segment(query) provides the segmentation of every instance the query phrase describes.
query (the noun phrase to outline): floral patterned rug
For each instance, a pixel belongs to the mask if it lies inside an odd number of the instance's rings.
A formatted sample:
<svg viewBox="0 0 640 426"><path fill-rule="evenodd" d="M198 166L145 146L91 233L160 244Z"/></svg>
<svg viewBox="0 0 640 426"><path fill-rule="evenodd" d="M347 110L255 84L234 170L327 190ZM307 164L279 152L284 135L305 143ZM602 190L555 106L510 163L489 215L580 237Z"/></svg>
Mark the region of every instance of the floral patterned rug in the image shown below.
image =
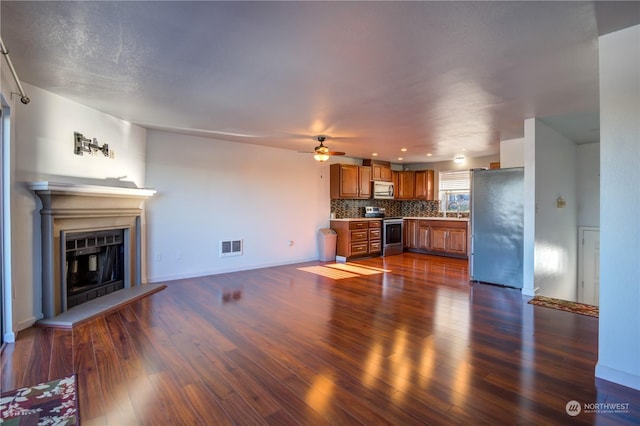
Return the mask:
<svg viewBox="0 0 640 426"><path fill-rule="evenodd" d="M55 425L66 426L79 424L78 415L76 385L76 374L67 377L29 387L19 389L2 394L0 398L0 423L7 426Z"/></svg>
<svg viewBox="0 0 640 426"><path fill-rule="evenodd" d="M536 296L527 303L529 303L534 305L546 307L565 311L590 316L595 317L599 317L599 308L596 306L575 302L541 296Z"/></svg>

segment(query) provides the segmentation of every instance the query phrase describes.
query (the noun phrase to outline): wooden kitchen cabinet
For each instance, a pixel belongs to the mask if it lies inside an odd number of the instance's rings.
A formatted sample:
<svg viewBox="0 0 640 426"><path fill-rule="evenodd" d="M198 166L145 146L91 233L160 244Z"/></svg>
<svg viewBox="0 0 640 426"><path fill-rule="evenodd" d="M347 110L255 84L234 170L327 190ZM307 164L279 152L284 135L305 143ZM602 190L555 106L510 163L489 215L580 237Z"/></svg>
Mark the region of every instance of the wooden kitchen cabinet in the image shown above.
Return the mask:
<svg viewBox="0 0 640 426"><path fill-rule="evenodd" d="M403 222L404 236L403 234L404 246L405 250L418 248L418 244L417 240L418 236L418 220L412 219L405 219Z"/></svg>
<svg viewBox="0 0 640 426"><path fill-rule="evenodd" d="M361 166L349 164L332 164L330 167L330 195L331 199L356 199L361 198L366 199L371 198L371 168L367 166Z"/></svg>
<svg viewBox="0 0 640 426"><path fill-rule="evenodd" d="M390 181L392 181L392 174L391 167L389 166L377 165L373 168L372 172L373 176L373 180Z"/></svg>
<svg viewBox="0 0 640 426"><path fill-rule="evenodd" d="M412 249L421 250L429 250L430 233L430 227L429 225L430 221L426 220L407 219L403 221L404 231L404 247L408 250Z"/></svg>
<svg viewBox="0 0 640 426"><path fill-rule="evenodd" d="M374 221L369 221L369 236L368 240L369 244L369 248L368 252L370 255L379 254L382 252L382 245L381 241L382 233L382 221L372 220Z"/></svg>
<svg viewBox="0 0 640 426"><path fill-rule="evenodd" d="M410 200L415 198L415 171L398 171L397 174L398 182L396 186L396 199Z"/></svg>
<svg viewBox="0 0 640 426"><path fill-rule="evenodd" d="M330 227L336 231L337 235L337 256L344 257L346 261L353 258L378 255L381 253L381 234L382 220L354 220L352 221L330 221Z"/></svg>
<svg viewBox="0 0 640 426"><path fill-rule="evenodd" d="M423 250L428 250L430 246L430 225L429 227L430 222L426 220L419 220L417 230L418 235L417 236L417 248Z"/></svg>
<svg viewBox="0 0 640 426"><path fill-rule="evenodd" d="M372 192L371 177L371 168L366 166L359 166L359 198L369 199L372 195L371 190Z"/></svg>
<svg viewBox="0 0 640 426"><path fill-rule="evenodd" d="M416 252L462 258L467 258L467 234L468 222L464 221L451 221L432 219L405 219L404 224L404 245L406 250Z"/></svg>
<svg viewBox="0 0 640 426"><path fill-rule="evenodd" d="M430 246L428 248L432 250L439 251L446 251L447 245L446 241L447 237L447 228L433 228L431 231L432 237Z"/></svg>
<svg viewBox="0 0 640 426"><path fill-rule="evenodd" d="M391 179L394 184L396 199L407 200L419 199L422 200L435 200L434 170L422 170L420 171L392 171L392 177Z"/></svg>
<svg viewBox="0 0 640 426"><path fill-rule="evenodd" d="M467 248L468 234L466 229L450 229L448 237L449 241L448 251L453 253L462 255L466 257L467 255Z"/></svg>
<svg viewBox="0 0 640 426"><path fill-rule="evenodd" d="M415 171L414 196L415 199L428 200L434 200L435 193L434 192L434 170L423 170L421 171Z"/></svg>
<svg viewBox="0 0 640 426"><path fill-rule="evenodd" d="M391 166L389 162L367 159L363 159L363 166L371 166L371 180L376 181L392 181L392 173Z"/></svg>
<svg viewBox="0 0 640 426"><path fill-rule="evenodd" d="M467 257L467 222L443 221L434 221L431 225L430 238L431 236L430 247L430 251L446 253L451 255Z"/></svg>

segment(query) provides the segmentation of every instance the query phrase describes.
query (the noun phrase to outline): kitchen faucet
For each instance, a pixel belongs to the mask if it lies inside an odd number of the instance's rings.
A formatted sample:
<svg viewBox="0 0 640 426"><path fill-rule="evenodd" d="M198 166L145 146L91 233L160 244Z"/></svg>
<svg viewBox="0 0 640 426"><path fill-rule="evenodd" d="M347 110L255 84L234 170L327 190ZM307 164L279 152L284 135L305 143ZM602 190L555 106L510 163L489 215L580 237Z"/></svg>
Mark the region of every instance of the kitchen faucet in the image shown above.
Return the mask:
<svg viewBox="0 0 640 426"><path fill-rule="evenodd" d="M447 208L445 211L445 217L446 219L447 215L448 210L455 206L457 218L460 218L460 206L458 202L454 201L453 201L449 203Z"/></svg>

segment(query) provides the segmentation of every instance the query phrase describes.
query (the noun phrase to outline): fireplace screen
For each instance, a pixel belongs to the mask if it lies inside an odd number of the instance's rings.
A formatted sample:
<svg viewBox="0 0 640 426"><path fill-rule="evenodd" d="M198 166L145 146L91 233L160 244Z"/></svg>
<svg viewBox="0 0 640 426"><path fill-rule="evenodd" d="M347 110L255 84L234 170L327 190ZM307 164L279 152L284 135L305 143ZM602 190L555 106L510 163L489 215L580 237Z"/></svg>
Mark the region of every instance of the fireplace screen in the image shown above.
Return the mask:
<svg viewBox="0 0 640 426"><path fill-rule="evenodd" d="M123 229L71 233L65 234L66 259L66 305L67 309L104 295L124 288L124 257L125 253Z"/></svg>

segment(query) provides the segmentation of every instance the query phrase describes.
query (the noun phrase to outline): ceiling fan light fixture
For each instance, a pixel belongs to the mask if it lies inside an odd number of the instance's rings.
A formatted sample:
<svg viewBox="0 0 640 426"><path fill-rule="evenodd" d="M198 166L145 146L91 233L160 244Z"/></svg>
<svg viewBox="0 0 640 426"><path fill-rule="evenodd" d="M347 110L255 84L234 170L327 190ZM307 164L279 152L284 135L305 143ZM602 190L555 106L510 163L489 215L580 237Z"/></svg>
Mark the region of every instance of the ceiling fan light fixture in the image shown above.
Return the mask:
<svg viewBox="0 0 640 426"><path fill-rule="evenodd" d="M324 162L328 160L330 156L335 155L345 155L345 152L332 151L322 143L326 140L326 136L318 136L314 138L321 144L314 148L314 159L320 162Z"/></svg>
<svg viewBox="0 0 640 426"><path fill-rule="evenodd" d="M314 159L319 162L324 162L328 160L330 156L328 154L324 153L320 153L316 152L314 155Z"/></svg>
<svg viewBox="0 0 640 426"><path fill-rule="evenodd" d="M316 146L314 149L314 158L316 161L323 162L327 161L329 158L329 148L323 145L325 138L324 136L319 136L316 138L320 143L320 145Z"/></svg>
<svg viewBox="0 0 640 426"><path fill-rule="evenodd" d="M314 151L319 154L326 154L329 152L329 148L328 148L322 144L316 147L315 147Z"/></svg>

